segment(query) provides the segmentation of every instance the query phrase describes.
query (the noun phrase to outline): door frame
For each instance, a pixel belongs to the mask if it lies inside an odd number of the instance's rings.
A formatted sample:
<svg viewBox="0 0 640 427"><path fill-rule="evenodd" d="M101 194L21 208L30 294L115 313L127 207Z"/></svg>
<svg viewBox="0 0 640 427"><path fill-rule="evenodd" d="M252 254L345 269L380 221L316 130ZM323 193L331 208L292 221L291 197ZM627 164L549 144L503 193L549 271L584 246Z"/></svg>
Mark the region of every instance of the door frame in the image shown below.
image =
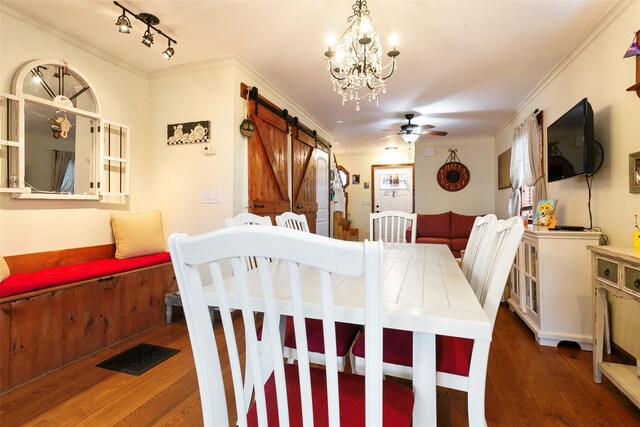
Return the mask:
<svg viewBox="0 0 640 427"><path fill-rule="evenodd" d="M375 212L375 182L374 175L376 169L385 169L405 167L410 167L412 175L412 213L415 212L415 163L403 163L401 164L387 164L371 165L371 213Z"/></svg>

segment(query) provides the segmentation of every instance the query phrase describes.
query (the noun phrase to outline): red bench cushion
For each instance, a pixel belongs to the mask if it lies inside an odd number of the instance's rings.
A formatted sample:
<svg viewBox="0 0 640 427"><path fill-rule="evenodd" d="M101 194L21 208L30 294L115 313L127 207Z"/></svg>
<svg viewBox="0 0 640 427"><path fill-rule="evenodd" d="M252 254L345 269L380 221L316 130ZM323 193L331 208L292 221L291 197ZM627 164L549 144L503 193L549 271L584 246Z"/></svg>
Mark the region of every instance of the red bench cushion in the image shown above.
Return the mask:
<svg viewBox="0 0 640 427"><path fill-rule="evenodd" d="M92 279L167 262L171 261L169 252L161 252L155 254L125 259L110 258L78 264L41 270L36 272L17 274L12 275L0 283L0 297L5 297L69 283Z"/></svg>
<svg viewBox="0 0 640 427"><path fill-rule="evenodd" d="M473 346L473 340L464 338L436 335L436 371L443 372L463 376L468 376ZM383 362L410 367L412 366L412 348L413 340L412 332L385 328L383 331ZM363 333L356 341L352 349L353 354L358 357L364 357L364 348L365 344L364 335Z"/></svg>
<svg viewBox="0 0 640 427"><path fill-rule="evenodd" d="M338 373L339 402L340 406L340 423L344 426L354 427L365 426L365 376L345 373ZM383 418L378 425L391 426L410 426L414 401L413 392L408 386L395 382L383 381ZM326 378L324 369L311 368L311 383L314 426L328 426ZM302 412L298 369L297 365L284 364L289 413L289 422L291 426L302 426ZM268 426L278 426L278 411L274 376L272 374L265 385L265 394L267 410ZM248 426L257 426L257 409L254 401L249 410L247 416Z"/></svg>

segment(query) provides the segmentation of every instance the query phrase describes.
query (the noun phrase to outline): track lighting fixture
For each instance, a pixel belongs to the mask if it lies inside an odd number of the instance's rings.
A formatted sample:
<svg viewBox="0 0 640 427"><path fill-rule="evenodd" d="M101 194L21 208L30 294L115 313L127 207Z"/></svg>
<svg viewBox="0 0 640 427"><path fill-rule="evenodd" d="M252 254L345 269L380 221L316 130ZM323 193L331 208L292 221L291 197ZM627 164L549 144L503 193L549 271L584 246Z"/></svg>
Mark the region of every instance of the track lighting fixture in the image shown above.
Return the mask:
<svg viewBox="0 0 640 427"><path fill-rule="evenodd" d="M142 13L136 14L124 7L116 1L112 2L117 6L122 9L122 14L117 19L116 24L119 28L119 32L129 34L132 27L131 23L127 15L127 13L147 25L147 27L142 38L141 43L149 48L154 42L154 34L150 31L153 29L156 33L168 39L168 47L162 53L164 58L168 60L173 56L175 52L171 44L177 44L177 41L167 35L155 26L161 22L154 14L146 13Z"/></svg>

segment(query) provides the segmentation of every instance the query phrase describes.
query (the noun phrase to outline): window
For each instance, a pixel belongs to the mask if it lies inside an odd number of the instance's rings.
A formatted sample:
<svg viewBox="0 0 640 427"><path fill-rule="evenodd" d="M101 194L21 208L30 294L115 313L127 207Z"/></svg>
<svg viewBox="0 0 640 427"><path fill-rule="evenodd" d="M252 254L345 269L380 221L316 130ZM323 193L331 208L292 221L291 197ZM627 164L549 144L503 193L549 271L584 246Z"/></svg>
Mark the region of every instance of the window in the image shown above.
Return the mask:
<svg viewBox="0 0 640 427"><path fill-rule="evenodd" d="M15 78L15 95L0 94L2 113L5 122L0 122L0 176L7 177L0 181L0 191L14 193L15 198L25 198L103 200L112 195L123 197L129 195L129 127L103 120L99 97L86 77L63 61L37 60L29 63L19 70ZM108 199L109 203L119 203L114 199Z"/></svg>

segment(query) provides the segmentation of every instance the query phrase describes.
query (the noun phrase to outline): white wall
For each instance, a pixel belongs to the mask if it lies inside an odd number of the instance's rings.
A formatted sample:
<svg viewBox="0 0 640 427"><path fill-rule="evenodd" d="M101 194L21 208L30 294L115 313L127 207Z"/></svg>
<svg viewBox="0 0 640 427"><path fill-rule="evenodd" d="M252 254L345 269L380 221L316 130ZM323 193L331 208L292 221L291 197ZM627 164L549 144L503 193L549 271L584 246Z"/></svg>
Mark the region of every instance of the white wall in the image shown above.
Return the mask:
<svg viewBox="0 0 640 427"><path fill-rule="evenodd" d="M348 195L348 214L352 222L350 227L359 229L359 239L363 240L368 237L369 229L369 215L371 212L371 166L374 165L413 163L413 154L403 150L391 151L381 151L374 153L361 154L353 153L346 154L336 153L335 156L337 164L343 166L349 173L351 177L356 174L360 174L360 184L350 184L345 188ZM364 182L369 182L370 188L365 190L364 186ZM363 202L368 202L368 205L364 205Z"/></svg>
<svg viewBox="0 0 640 427"><path fill-rule="evenodd" d="M461 214L474 215L493 213L495 188L497 188L497 177L493 164L496 156L494 148L494 139L490 137L479 137L473 138L440 140L427 143L418 143L415 150L416 178L416 212L433 214L451 211ZM450 148L458 150L456 154L461 162L469 169L470 177L468 185L460 191L450 192L441 188L436 179L438 170L448 160ZM426 147L434 147L435 155L431 157L425 156Z"/></svg>
<svg viewBox="0 0 640 427"><path fill-rule="evenodd" d="M496 136L496 153L502 153L511 143L514 128L523 121L524 117L538 108L544 111L545 126L549 125L581 99L587 96L594 110L596 139L603 145L605 154L604 167L594 176L591 202L594 226L599 226L609 238L609 245L631 247L634 215L640 215L640 194L630 194L628 190L629 169L628 164L629 154L640 150L640 98L634 93L624 91L635 82L635 59L622 57L640 23L640 1L636 0L608 24L596 29L568 60L557 69L523 105L518 114L504 126ZM547 196L558 200L557 215L561 224L589 226L588 192L584 177L576 177L547 184ZM640 315L637 307L612 299L612 320L614 341L631 353L640 356L640 341L636 332L640 329ZM509 190L496 191L496 202L495 209L499 216L505 216Z"/></svg>
<svg viewBox="0 0 640 427"><path fill-rule="evenodd" d="M154 166L145 162L148 157L148 82L142 72L136 73L124 69L72 44L61 37L53 35L56 30L36 24L27 23L30 19L14 11L3 4L0 18L0 92L12 92L12 77L22 65L31 60L42 58L63 58L78 69L90 79L101 98L105 118L129 125L131 129L131 140L133 173L131 179L131 205L115 205L86 201L16 200L7 194L0 194L0 253L8 255L110 243L113 239L109 222L111 213L120 210L147 210L157 207L150 191L147 169Z"/></svg>

